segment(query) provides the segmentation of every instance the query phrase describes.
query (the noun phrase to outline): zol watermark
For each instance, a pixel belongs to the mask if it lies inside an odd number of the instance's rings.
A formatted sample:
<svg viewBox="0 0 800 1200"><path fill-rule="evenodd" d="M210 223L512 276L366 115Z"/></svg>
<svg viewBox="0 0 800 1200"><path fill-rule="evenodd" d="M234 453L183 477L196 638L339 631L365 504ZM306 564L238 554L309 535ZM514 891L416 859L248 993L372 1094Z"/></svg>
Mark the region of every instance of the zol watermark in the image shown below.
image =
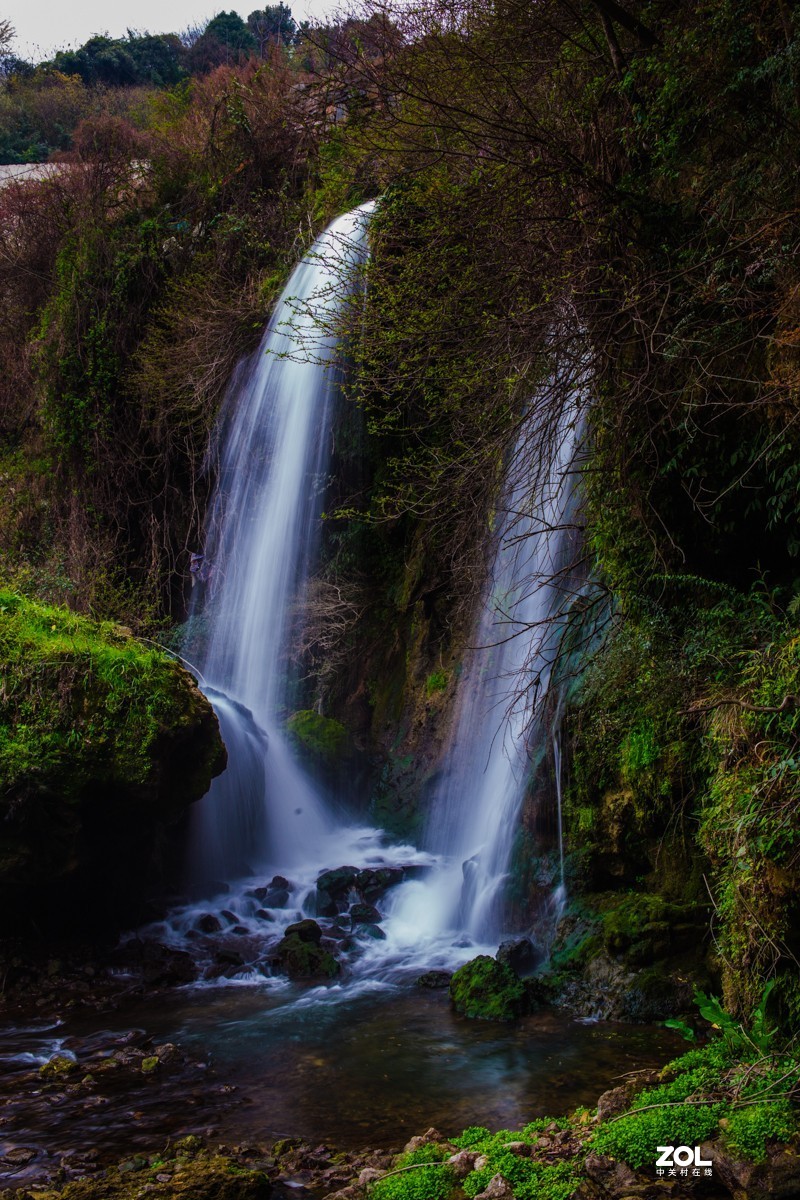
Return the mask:
<svg viewBox="0 0 800 1200"><path fill-rule="evenodd" d="M703 1158L700 1146L657 1146L656 1175L660 1177L683 1178L707 1178L713 1176L713 1160Z"/></svg>

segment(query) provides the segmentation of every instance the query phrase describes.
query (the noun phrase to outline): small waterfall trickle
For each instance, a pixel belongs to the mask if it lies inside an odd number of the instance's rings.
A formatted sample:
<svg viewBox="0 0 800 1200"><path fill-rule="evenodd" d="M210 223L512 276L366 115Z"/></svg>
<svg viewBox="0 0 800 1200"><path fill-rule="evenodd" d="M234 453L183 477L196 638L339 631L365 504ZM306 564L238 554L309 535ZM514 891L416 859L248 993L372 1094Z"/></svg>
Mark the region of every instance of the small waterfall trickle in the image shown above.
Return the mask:
<svg viewBox="0 0 800 1200"><path fill-rule="evenodd" d="M559 866L558 883L553 894L553 906L556 916L560 916L566 904L566 896L563 818L563 767L560 726L560 711L556 716L555 727L552 734L552 744L557 812L557 827Z"/></svg>
<svg viewBox="0 0 800 1200"><path fill-rule="evenodd" d="M198 664L221 722L230 763L194 812L189 859L196 879L229 880L270 863L289 868L304 863L334 829L331 816L291 754L279 722L290 692L286 656L291 611L309 574L317 541L330 450L332 413L338 378L332 361L334 342L320 333L338 307L347 302L347 282L364 256L369 204L335 220L292 274L247 371L234 380L223 415L218 482L209 512L202 570L209 633L205 655Z"/></svg>

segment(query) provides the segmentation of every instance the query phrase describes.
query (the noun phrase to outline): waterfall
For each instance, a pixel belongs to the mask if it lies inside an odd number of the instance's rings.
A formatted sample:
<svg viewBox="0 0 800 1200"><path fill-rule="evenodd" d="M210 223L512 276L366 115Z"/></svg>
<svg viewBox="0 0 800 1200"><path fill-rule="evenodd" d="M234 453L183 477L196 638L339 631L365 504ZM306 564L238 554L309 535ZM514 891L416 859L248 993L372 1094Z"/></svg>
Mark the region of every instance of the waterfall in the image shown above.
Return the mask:
<svg viewBox="0 0 800 1200"><path fill-rule="evenodd" d="M382 830L354 825L332 811L300 766L284 733L294 683L288 655L293 619L313 569L329 467L334 402L338 381L333 341L324 333L358 288L346 284L364 257L369 204L333 222L293 274L276 307L257 354L236 373L220 422L218 482L209 509L203 554L195 556L193 569L204 603L195 610L207 627L206 648L198 663L204 688L215 706L229 756L228 767L195 808L189 848L193 900L171 911L154 933L200 953L211 981L220 975L215 948L228 937L251 936L249 959L233 969L251 979L272 978L272 957L285 928L303 916L318 917L352 984L370 989L439 967L452 969L476 953L477 944L491 951L506 930L505 893L514 841L531 774L531 758L547 741L540 716L559 642L575 541L572 507L579 398L555 419L547 395L535 396L522 419L492 531L488 583L460 678L452 734L424 834L424 846L391 845ZM351 883L335 895L316 883L322 872L340 866ZM215 914L197 907L213 896ZM556 899L563 900L563 868Z"/></svg>
<svg viewBox="0 0 800 1200"><path fill-rule="evenodd" d="M534 408L522 426L509 467L487 590L460 682L455 730L446 754L442 779L427 825L427 844L445 858L445 865L426 882L409 885L398 906L405 923L432 937L447 930L459 931L480 942L494 943L504 932L504 892L519 816L531 771L531 747L543 738L539 729L541 700L546 694L561 635L558 617L568 590L575 543L573 508L577 413L569 412L552 428Z"/></svg>
<svg viewBox="0 0 800 1200"><path fill-rule="evenodd" d="M229 880L270 862L289 868L308 860L309 848L320 845L333 828L330 814L291 754L281 728L291 682L285 661L292 613L313 564L330 453L333 404L337 388L333 341L320 333L347 298L345 283L364 256L369 203L334 221L295 270L277 304L256 355L235 377L222 413L218 480L208 515L204 553L194 566L206 594L205 617L209 624L206 653L198 665L219 718L230 763L194 812L189 854L195 879Z"/></svg>

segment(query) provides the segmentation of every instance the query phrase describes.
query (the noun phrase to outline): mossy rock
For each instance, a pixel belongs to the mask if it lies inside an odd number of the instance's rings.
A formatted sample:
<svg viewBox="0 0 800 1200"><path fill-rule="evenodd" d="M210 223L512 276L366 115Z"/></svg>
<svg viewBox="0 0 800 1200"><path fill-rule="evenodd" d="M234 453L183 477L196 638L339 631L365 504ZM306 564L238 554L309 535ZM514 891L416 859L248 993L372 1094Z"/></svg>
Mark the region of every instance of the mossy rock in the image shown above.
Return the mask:
<svg viewBox="0 0 800 1200"><path fill-rule="evenodd" d="M340 965L333 955L312 940L306 940L297 933L291 933L284 937L278 945L275 952L281 968L291 979L303 980L308 979L333 979L340 973ZM316 924L309 921L301 924Z"/></svg>
<svg viewBox="0 0 800 1200"><path fill-rule="evenodd" d="M3 834L0 844L0 920L15 913L12 932L19 932L20 914L32 916L39 930L52 930L80 920L106 924L137 919L136 900L157 875L156 853L165 833L205 791L226 762L215 713L191 676L169 656L141 644L118 625L94 622L63 609L37 604L0 588L0 818Z"/></svg>
<svg viewBox="0 0 800 1200"><path fill-rule="evenodd" d="M467 963L455 972L450 983L450 998L455 1010L470 1018L508 1022L516 1019L529 1011L529 999L525 986L508 965L486 955L481 955Z"/></svg>
<svg viewBox="0 0 800 1200"><path fill-rule="evenodd" d="M632 893L620 898L602 917L602 940L606 952L631 966L643 966L667 958L672 951L674 938L673 931L678 927L684 931L692 912L690 908L670 903L655 893Z"/></svg>

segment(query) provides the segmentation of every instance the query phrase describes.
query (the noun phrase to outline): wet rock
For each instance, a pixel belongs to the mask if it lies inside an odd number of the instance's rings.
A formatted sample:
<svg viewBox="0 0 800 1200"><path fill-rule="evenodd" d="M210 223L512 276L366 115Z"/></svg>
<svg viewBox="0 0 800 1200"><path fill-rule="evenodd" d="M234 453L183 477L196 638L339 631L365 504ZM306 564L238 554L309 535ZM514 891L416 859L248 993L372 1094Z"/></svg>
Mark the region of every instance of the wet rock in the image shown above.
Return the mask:
<svg viewBox="0 0 800 1200"><path fill-rule="evenodd" d="M239 967L244 965L245 961L241 954L236 950L224 948L218 951L215 956L215 964L227 966L229 965Z"/></svg>
<svg viewBox="0 0 800 1200"><path fill-rule="evenodd" d="M277 946L275 952L275 962L278 969L293 979L332 979L340 972L340 964L333 955L319 944L320 939L314 940L303 940L298 934L288 932L294 927L290 926L287 934ZM314 921L299 923L313 925L319 930Z"/></svg>
<svg viewBox="0 0 800 1200"><path fill-rule="evenodd" d="M235 913L231 910L227 909L222 909L220 915L226 919L230 924L236 924L239 919Z"/></svg>
<svg viewBox="0 0 800 1200"><path fill-rule="evenodd" d="M53 1079L68 1074L77 1069L77 1064L75 1060L64 1055L56 1055L50 1058L50 1060L40 1066L39 1071L40 1076L45 1079Z"/></svg>
<svg viewBox="0 0 800 1200"><path fill-rule="evenodd" d="M402 867L383 867L361 870L356 877L355 884L367 903L373 903L390 888L403 882L406 875Z"/></svg>
<svg viewBox="0 0 800 1200"><path fill-rule="evenodd" d="M352 888L359 873L355 867L346 866L323 872L317 879L314 903L316 912L319 916L336 917L341 909L347 908L346 899L348 891Z"/></svg>
<svg viewBox="0 0 800 1200"><path fill-rule="evenodd" d="M417 978L415 982L417 986L429 989L444 989L449 987L452 976L450 972L439 970L433 970L424 973Z"/></svg>
<svg viewBox="0 0 800 1200"><path fill-rule="evenodd" d="M36 1157L37 1153L36 1149L25 1147L15 1147L4 1152L0 1157L0 1164L14 1170L18 1170L30 1164Z"/></svg>
<svg viewBox="0 0 800 1200"><path fill-rule="evenodd" d="M188 952L175 950L161 945L146 943L143 948L141 959L141 970L144 982L149 986L180 986L194 981L197 977L197 968Z"/></svg>
<svg viewBox="0 0 800 1200"><path fill-rule="evenodd" d="M514 1200L514 1190L510 1183L500 1174L496 1174L490 1181L486 1189L475 1197L475 1200Z"/></svg>
<svg viewBox="0 0 800 1200"><path fill-rule="evenodd" d="M154 1055L158 1057L159 1061L166 1064L176 1061L180 1058L180 1052L177 1046L172 1043L164 1043L154 1047L153 1051Z"/></svg>
<svg viewBox="0 0 800 1200"><path fill-rule="evenodd" d="M375 940L386 940L386 934L382 928L376 924L361 922L353 926L353 935L371 938Z"/></svg>
<svg viewBox="0 0 800 1200"><path fill-rule="evenodd" d="M205 913L196 920L196 926L201 932L209 934L220 932L223 926L217 916L211 913Z"/></svg>
<svg viewBox="0 0 800 1200"><path fill-rule="evenodd" d="M382 921L382 916L378 909L371 904L361 903L355 903L350 908L351 921L354 925L357 923L378 924Z"/></svg>
<svg viewBox="0 0 800 1200"><path fill-rule="evenodd" d="M516 940L503 942L499 947L496 956L497 961L506 964L519 976L524 976L533 972L541 961L541 956L532 942L528 937Z"/></svg>
<svg viewBox="0 0 800 1200"><path fill-rule="evenodd" d="M322 930L318 923L311 919L306 919L286 927L285 936L287 938L295 936L303 942L310 943L319 944L322 937Z"/></svg>
<svg viewBox="0 0 800 1200"><path fill-rule="evenodd" d="M289 880L281 875L275 875L269 883L269 888L273 890L289 890L291 886Z"/></svg>
<svg viewBox="0 0 800 1200"><path fill-rule="evenodd" d="M288 889L270 889L263 898L264 905L269 908L282 909L286 907L289 901L290 895Z"/></svg>
<svg viewBox="0 0 800 1200"><path fill-rule="evenodd" d="M160 1066L160 1059L154 1055L143 1059L141 1063L141 1071L145 1074L151 1074L157 1071Z"/></svg>
<svg viewBox="0 0 800 1200"><path fill-rule="evenodd" d="M269 912L262 908L256 909L255 915L258 919L268 921L273 923L275 919L272 913Z"/></svg>
<svg viewBox="0 0 800 1200"><path fill-rule="evenodd" d="M339 912L339 904L323 889L317 888L315 895L312 902L313 908L317 915L323 917L334 918L338 916Z"/></svg>
<svg viewBox="0 0 800 1200"><path fill-rule="evenodd" d="M457 1011L471 1018L510 1022L528 1011L528 999L525 987L509 966L486 955L481 955L467 963L456 971L450 982L450 996L452 1004Z"/></svg>
<svg viewBox="0 0 800 1200"><path fill-rule="evenodd" d="M344 866L323 872L316 880L317 889L326 892L335 899L345 894L354 884L359 872L356 867Z"/></svg>

